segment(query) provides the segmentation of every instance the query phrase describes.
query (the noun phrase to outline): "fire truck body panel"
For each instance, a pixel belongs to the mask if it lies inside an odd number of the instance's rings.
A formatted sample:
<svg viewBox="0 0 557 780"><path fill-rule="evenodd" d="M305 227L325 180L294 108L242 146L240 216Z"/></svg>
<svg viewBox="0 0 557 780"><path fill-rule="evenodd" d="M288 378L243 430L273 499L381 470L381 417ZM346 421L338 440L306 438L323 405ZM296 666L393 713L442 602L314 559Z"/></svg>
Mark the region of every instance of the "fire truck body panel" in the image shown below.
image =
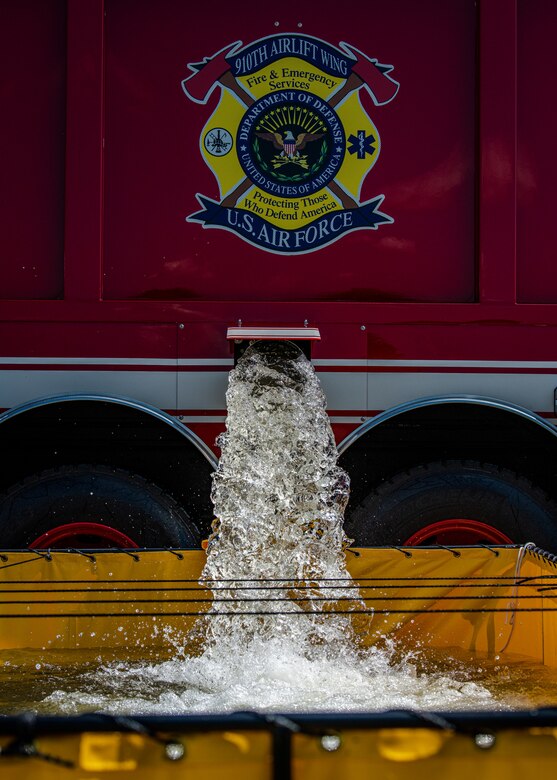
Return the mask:
<svg viewBox="0 0 557 780"><path fill-rule="evenodd" d="M321 378L335 435L354 484L354 503L398 471L448 459L483 461L520 473L554 496L557 280L553 231L555 164L552 150L557 114L544 88L557 75L551 48L557 13L545 0L425 0L392 0L370 10L333 5L283 11L253 4L241 12L225 3L192 9L177 0L51 0L44 2L5 0L0 4L5 122L0 130L3 144L0 334L0 434L14 461L0 482L3 492L31 475L27 452L33 447L35 472L90 462L84 434L95 435L97 463L138 472L196 511L204 500L203 533L210 515L208 488L202 501L193 480L209 485L218 434L225 428L227 376L241 347L226 337L229 327L318 328L321 339L305 345ZM135 423L142 429L143 466L127 437ZM188 475L170 466L183 443ZM287 145L289 127L296 129L296 144ZM510 430L519 446L509 447Z"/></svg>

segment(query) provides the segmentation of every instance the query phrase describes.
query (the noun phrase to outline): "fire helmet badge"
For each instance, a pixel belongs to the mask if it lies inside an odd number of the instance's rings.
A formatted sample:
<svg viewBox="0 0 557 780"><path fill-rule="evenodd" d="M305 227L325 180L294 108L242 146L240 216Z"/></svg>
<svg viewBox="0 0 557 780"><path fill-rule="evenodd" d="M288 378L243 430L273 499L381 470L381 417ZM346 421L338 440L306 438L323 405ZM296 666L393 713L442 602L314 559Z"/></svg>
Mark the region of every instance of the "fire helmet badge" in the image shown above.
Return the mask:
<svg viewBox="0 0 557 780"><path fill-rule="evenodd" d="M266 251L284 254L299 254L318 250L354 230L375 229L394 220L380 210L384 194L361 203L360 196L363 183L381 153L378 130L359 99L359 91L365 88L376 107L390 102L397 94L399 84L391 76L392 66L379 63L343 41L338 48L313 37L299 34L277 34L244 46L239 40L200 62L188 66L192 72L181 84L188 99L205 105L215 89L220 89L220 101L201 132L200 151L219 185L219 200L197 193L201 209L186 218L207 228L226 229Z"/></svg>

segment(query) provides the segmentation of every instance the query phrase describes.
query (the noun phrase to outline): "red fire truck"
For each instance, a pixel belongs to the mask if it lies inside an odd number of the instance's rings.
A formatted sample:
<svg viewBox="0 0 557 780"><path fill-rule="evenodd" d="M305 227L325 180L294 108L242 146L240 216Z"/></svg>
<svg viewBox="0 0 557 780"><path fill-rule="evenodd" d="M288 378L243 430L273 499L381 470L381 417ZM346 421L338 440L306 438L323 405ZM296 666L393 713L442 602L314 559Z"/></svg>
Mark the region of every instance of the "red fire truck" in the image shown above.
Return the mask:
<svg viewBox="0 0 557 780"><path fill-rule="evenodd" d="M2 452L0 522L3 547L195 546L207 535L212 516L210 486L218 455L214 440L225 424L227 375L245 346L256 339L294 340L312 361L323 385L340 456L352 485L346 531L361 545L535 542L548 550L557 547L555 393L557 386L557 256L554 226L557 113L546 88L557 74L554 50L557 6L545 0L411 0L276 7L255 2L193 6L172 0L0 0L2 122L0 318L0 443Z"/></svg>

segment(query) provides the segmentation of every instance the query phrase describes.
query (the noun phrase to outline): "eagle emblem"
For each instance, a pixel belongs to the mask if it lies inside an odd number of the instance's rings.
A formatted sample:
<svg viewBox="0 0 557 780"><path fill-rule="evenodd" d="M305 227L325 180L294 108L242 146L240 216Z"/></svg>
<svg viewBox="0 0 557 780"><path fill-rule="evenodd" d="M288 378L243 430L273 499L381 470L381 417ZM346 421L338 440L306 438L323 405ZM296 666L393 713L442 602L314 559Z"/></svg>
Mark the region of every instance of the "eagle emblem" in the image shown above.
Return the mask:
<svg viewBox="0 0 557 780"><path fill-rule="evenodd" d="M287 129L284 134L284 138L279 131L269 132L256 132L256 136L273 144L273 147L281 153L272 159L272 164L275 169L287 163L293 163L304 168L308 168L307 155L302 156L300 153L308 143L321 139L326 133L317 133L301 132L295 137L292 130Z"/></svg>

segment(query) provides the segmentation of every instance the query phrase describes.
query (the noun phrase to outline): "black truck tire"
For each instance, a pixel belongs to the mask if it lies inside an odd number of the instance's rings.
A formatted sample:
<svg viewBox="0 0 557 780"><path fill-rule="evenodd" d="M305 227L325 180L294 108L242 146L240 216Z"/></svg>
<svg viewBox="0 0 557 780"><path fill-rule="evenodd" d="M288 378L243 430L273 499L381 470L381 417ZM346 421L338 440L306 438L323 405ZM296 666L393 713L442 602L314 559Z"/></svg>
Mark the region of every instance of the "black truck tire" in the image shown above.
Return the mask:
<svg viewBox="0 0 557 780"><path fill-rule="evenodd" d="M117 539L130 540L132 547L199 547L199 536L187 513L168 495L141 477L123 470L99 465L72 465L44 471L30 477L11 487L0 499L0 546L4 548L48 547L48 533L60 540L52 546L65 547L77 547L78 543L64 543L64 536L76 542L75 536L85 547L108 547L127 546Z"/></svg>
<svg viewBox="0 0 557 780"><path fill-rule="evenodd" d="M458 461L454 460L423 465L398 474L369 494L354 511L347 526L347 533L360 546L459 544L517 544L532 542L546 550L557 552L557 506L539 489L523 478L508 470L474 461Z"/></svg>

